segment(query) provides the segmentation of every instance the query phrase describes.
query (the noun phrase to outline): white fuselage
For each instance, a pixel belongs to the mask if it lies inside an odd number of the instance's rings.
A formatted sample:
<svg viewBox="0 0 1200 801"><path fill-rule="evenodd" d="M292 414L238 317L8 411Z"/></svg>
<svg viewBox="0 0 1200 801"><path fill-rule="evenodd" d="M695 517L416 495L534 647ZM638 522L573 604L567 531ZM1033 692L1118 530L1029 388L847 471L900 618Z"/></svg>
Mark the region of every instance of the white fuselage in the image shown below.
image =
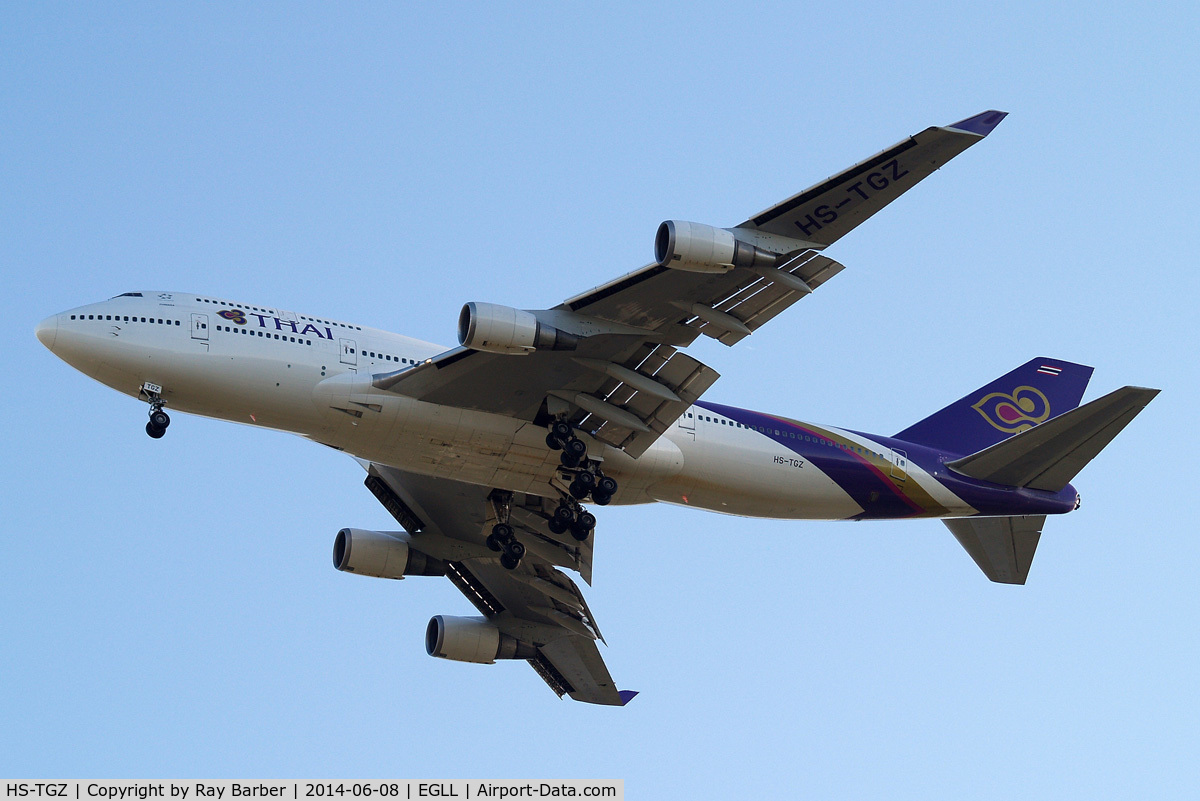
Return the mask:
<svg viewBox="0 0 1200 801"><path fill-rule="evenodd" d="M515 491L547 494L559 466L558 454L545 446L545 428L507 416L425 402L372 387L371 376L401 370L443 353L447 348L389 332L267 307L239 304L193 294L142 292L78 308L47 319L37 335L55 354L82 372L123 393L138 397L147 382L161 386L167 409L288 431L365 459L422 474ZM753 517L836 519L852 517L864 510L834 480L810 463L797 465L797 453L749 428L735 424L706 409L694 406L638 459L587 437L590 457L602 460L605 472L621 482L615 503L669 502ZM921 470L909 465L907 479L920 485L944 511L939 516L973 514L974 510ZM859 440L886 464L894 457L885 447L850 432L824 427L851 442Z"/></svg>

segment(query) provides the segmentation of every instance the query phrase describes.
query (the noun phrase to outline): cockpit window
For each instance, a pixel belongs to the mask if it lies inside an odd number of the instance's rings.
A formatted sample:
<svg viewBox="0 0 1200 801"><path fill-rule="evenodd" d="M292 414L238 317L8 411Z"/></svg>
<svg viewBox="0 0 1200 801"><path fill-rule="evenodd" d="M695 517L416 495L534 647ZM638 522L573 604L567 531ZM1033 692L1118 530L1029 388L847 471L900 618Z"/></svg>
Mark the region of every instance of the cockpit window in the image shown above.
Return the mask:
<svg viewBox="0 0 1200 801"><path fill-rule="evenodd" d="M114 297L143 297L143 293L139 292L128 292Z"/></svg>

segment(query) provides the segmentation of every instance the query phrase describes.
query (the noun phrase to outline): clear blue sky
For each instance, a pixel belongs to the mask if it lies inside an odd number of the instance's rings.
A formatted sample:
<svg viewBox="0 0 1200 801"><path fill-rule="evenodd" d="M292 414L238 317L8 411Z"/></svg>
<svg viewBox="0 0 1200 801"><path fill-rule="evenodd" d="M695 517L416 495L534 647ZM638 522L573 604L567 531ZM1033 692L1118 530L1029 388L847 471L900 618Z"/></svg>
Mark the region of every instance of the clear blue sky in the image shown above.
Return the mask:
<svg viewBox="0 0 1200 801"><path fill-rule="evenodd" d="M0 582L0 775L43 777L625 778L631 798L725 798L782 792L808 798L1192 798L1200 777L1196 501L1198 98L1195 4L898 3L658 6L462 5L116 5L5 3L0 9L0 281L9 311L0 318L6 365L0 470L5 555ZM542 308L650 261L655 226L668 217L730 225L908 135L993 107L1012 113L996 132L828 251L848 269L737 349L704 343L697 355L723 373L708 399L889 434L1038 354L1096 365L1089 398L1128 383L1164 392L1079 478L1083 510L1048 524L1026 588L990 585L938 521L862 524L752 521L663 506L603 510L590 603L610 642L604 653L618 684L643 693L624 710L560 702L523 663L469 666L429 659L421 639L429 615L474 613L446 580L384 582L337 573L329 557L340 526L391 527L351 459L286 435L180 415L163 441L144 436L145 406L76 374L37 343L32 329L47 314L135 289L197 291L347 319L449 344L464 300Z"/></svg>

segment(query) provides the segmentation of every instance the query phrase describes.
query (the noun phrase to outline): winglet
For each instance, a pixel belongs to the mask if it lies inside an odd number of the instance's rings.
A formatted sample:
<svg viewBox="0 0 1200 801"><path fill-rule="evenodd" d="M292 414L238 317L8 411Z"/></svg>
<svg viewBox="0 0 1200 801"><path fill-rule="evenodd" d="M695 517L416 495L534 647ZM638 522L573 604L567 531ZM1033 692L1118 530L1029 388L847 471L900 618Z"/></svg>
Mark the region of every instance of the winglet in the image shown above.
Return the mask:
<svg viewBox="0 0 1200 801"><path fill-rule="evenodd" d="M980 135L978 136L985 137L1006 117L1008 113L994 110L989 110L945 127Z"/></svg>
<svg viewBox="0 0 1200 801"><path fill-rule="evenodd" d="M617 692L620 697L622 706L627 705L633 698L639 694L638 691L626 690L621 690Z"/></svg>

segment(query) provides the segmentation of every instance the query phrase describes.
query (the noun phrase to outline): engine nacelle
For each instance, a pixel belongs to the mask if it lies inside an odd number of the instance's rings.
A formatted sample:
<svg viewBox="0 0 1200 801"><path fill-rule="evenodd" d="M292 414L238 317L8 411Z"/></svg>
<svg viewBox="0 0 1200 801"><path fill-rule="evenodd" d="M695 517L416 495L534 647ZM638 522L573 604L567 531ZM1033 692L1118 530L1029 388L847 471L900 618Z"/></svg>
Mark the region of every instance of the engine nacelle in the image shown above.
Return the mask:
<svg viewBox="0 0 1200 801"><path fill-rule="evenodd" d="M334 565L339 570L374 577L400 579L407 575L442 576L446 574L446 564L410 547L407 535L348 528L344 528L336 535L333 552Z"/></svg>
<svg viewBox="0 0 1200 801"><path fill-rule="evenodd" d="M495 304L470 302L464 305L460 313L458 324L458 338L461 345L476 350L513 355L525 355L537 350L575 350L578 344L578 337L541 323L529 312Z"/></svg>
<svg viewBox="0 0 1200 801"><path fill-rule="evenodd" d="M528 659L536 657L536 648L501 632L484 617L461 617L437 615L430 619L426 632L425 642L427 653L432 656L456 661L489 664L498 659Z"/></svg>
<svg viewBox="0 0 1200 801"><path fill-rule="evenodd" d="M710 273L724 273L736 267L757 268L776 268L780 261L780 255L739 240L727 230L701 224L681 221L665 221L659 226L655 240L655 257L659 265L687 271Z"/></svg>

